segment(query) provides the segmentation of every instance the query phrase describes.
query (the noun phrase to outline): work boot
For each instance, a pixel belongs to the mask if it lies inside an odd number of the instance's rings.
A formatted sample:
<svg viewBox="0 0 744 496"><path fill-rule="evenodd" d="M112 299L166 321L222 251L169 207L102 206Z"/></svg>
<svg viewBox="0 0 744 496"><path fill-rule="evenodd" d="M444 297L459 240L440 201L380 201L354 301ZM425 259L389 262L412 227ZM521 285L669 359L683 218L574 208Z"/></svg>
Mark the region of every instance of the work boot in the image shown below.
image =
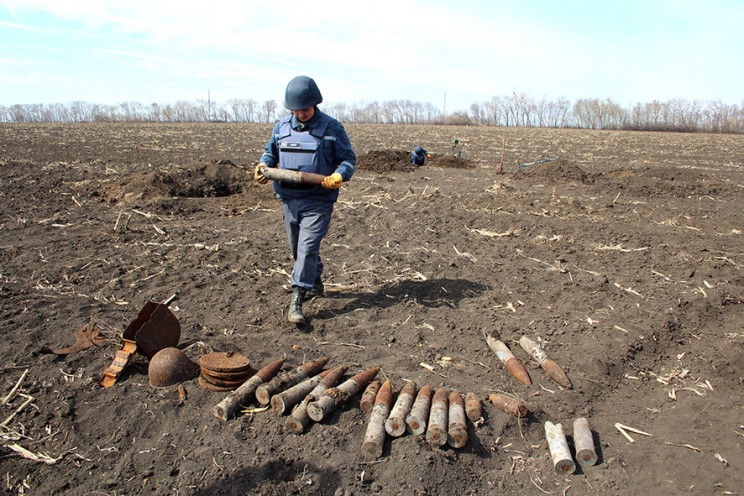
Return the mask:
<svg viewBox="0 0 744 496"><path fill-rule="evenodd" d="M322 297L324 294L324 287L321 277L317 277L311 289L305 292L306 299L310 299L314 297Z"/></svg>
<svg viewBox="0 0 744 496"><path fill-rule="evenodd" d="M294 287L288 314L288 322L298 325L304 325L306 321L302 311L302 303L305 291L302 287Z"/></svg>

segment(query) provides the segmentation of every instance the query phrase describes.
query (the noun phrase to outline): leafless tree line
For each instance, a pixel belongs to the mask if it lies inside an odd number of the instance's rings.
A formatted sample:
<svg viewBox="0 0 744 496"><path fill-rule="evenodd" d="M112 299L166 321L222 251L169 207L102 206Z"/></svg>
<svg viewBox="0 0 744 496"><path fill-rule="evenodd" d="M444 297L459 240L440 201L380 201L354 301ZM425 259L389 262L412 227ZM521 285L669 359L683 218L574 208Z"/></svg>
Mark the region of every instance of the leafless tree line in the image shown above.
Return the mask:
<svg viewBox="0 0 744 496"><path fill-rule="evenodd" d="M343 122L378 124L438 124L564 128L659 130L694 132L744 133L744 105L731 105L718 101L703 102L695 100L674 99L664 102L636 103L624 107L609 99L580 99L572 102L562 97L556 100L536 99L522 93L513 93L506 96L494 96L490 101L474 103L465 111L458 111L445 115L433 104L402 100L352 104L334 103L324 105L324 110ZM180 101L173 104L142 104L130 101L115 105L106 105L77 101L67 104L20 104L0 107L0 122L236 122L273 123L283 110L276 100L230 99L223 103L208 100Z"/></svg>

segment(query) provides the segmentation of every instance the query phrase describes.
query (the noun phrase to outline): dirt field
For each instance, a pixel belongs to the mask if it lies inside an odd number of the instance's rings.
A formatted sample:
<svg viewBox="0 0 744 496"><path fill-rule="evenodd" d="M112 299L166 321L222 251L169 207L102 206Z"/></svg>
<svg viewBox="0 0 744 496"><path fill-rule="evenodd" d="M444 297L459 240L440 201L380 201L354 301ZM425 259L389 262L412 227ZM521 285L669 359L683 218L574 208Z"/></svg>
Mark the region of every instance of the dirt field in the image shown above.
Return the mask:
<svg viewBox="0 0 744 496"><path fill-rule="evenodd" d="M8 494L349 495L450 494L744 494L744 421L742 417L744 369L744 136L452 127L349 126L348 131L360 161L356 176L343 186L323 252L327 295L304 304L308 325L300 330L286 323L288 273L292 266L282 226L280 202L249 177L271 129L260 125L90 125L0 125L0 365L3 371L1 417L6 419L33 397L3 428L0 469ZM146 357L138 355L115 386L104 389L98 383L121 343L121 333L147 301L162 301L177 292L172 308L182 327L180 346L194 361L209 351L237 351L258 367L285 356L285 370L325 355L332 366L348 365L350 374L377 365L398 391L407 381L482 395L500 391L521 397L531 412L522 422L484 402L484 422L469 426L470 442L464 449L432 449L420 435L386 440L382 458L369 463L359 452L368 419L358 408L360 396L299 436L287 431L284 418L267 410L223 422L209 412L226 394L201 390L196 379L185 383L187 398L181 403L176 386L156 390L148 385ZM544 434L544 421L564 424L569 435L574 418L589 417L600 457L597 464L565 477L554 474ZM559 388L516 343L523 334L535 338L568 374L574 389ZM506 342L534 379L530 387L515 381L485 344L487 332ZM107 342L63 357L43 352L73 344L74 334L92 319ZM407 164L407 153L418 144L436 155L430 165L415 169ZM504 134L507 138L504 175L496 174ZM652 435L629 432L633 444L614 427L617 422ZM462 160L452 160L452 139L457 138ZM46 463L19 456L17 446L29 456L47 455ZM19 394L8 395L27 369ZM517 168L541 158L561 159Z"/></svg>

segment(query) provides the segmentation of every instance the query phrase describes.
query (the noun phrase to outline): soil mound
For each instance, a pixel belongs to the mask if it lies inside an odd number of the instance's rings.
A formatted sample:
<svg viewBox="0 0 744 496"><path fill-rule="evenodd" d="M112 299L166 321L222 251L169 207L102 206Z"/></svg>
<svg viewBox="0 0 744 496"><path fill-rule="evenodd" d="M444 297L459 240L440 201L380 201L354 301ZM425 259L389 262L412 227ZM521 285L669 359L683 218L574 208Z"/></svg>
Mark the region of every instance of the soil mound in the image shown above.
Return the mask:
<svg viewBox="0 0 744 496"><path fill-rule="evenodd" d="M406 151L396 150L373 150L357 157L357 168L361 170L381 173L385 172L398 171L410 172L415 168L411 162L411 153ZM432 154L432 158L427 162L427 166L447 168L472 168L476 166L473 162L450 155L436 155Z"/></svg>
<svg viewBox="0 0 744 496"><path fill-rule="evenodd" d="M225 197L242 192L251 180L249 173L243 168L237 166L230 161L221 160L206 165L200 164L195 164L171 171L157 170L132 174L116 182L102 185L98 193L112 203L131 203L137 201L176 197L192 197L196 198L213 197Z"/></svg>
<svg viewBox="0 0 744 496"><path fill-rule="evenodd" d="M410 156L410 152L398 150L373 150L357 157L357 168L361 170L380 173L394 171L412 171L414 167L411 162Z"/></svg>
<svg viewBox="0 0 744 496"><path fill-rule="evenodd" d="M567 159L560 158L555 160L524 166L521 171L524 174L539 178L543 178L558 182L565 182L586 183L588 179L588 174L573 162Z"/></svg>

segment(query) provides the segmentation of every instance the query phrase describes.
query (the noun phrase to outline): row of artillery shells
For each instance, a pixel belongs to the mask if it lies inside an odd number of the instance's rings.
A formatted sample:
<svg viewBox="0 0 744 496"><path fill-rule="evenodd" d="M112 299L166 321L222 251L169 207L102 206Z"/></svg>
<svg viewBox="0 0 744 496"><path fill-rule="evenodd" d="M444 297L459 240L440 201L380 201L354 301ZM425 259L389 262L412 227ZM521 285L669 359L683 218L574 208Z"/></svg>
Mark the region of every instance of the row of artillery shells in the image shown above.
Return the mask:
<svg viewBox="0 0 744 496"><path fill-rule="evenodd" d="M427 442L437 448L448 444L454 448L460 448L466 445L468 441L466 417L473 421L480 419L482 413L480 399L474 393L469 393L464 400L461 394L456 390L449 392L443 388L434 392L430 386L425 386L418 391L415 382L411 381L404 386L393 405L392 385L389 380L380 385L380 381L374 381L364 393L360 406L365 413L371 413L361 452L369 459L379 458L382 454L385 436L400 437L406 432L416 435L425 433Z"/></svg>

